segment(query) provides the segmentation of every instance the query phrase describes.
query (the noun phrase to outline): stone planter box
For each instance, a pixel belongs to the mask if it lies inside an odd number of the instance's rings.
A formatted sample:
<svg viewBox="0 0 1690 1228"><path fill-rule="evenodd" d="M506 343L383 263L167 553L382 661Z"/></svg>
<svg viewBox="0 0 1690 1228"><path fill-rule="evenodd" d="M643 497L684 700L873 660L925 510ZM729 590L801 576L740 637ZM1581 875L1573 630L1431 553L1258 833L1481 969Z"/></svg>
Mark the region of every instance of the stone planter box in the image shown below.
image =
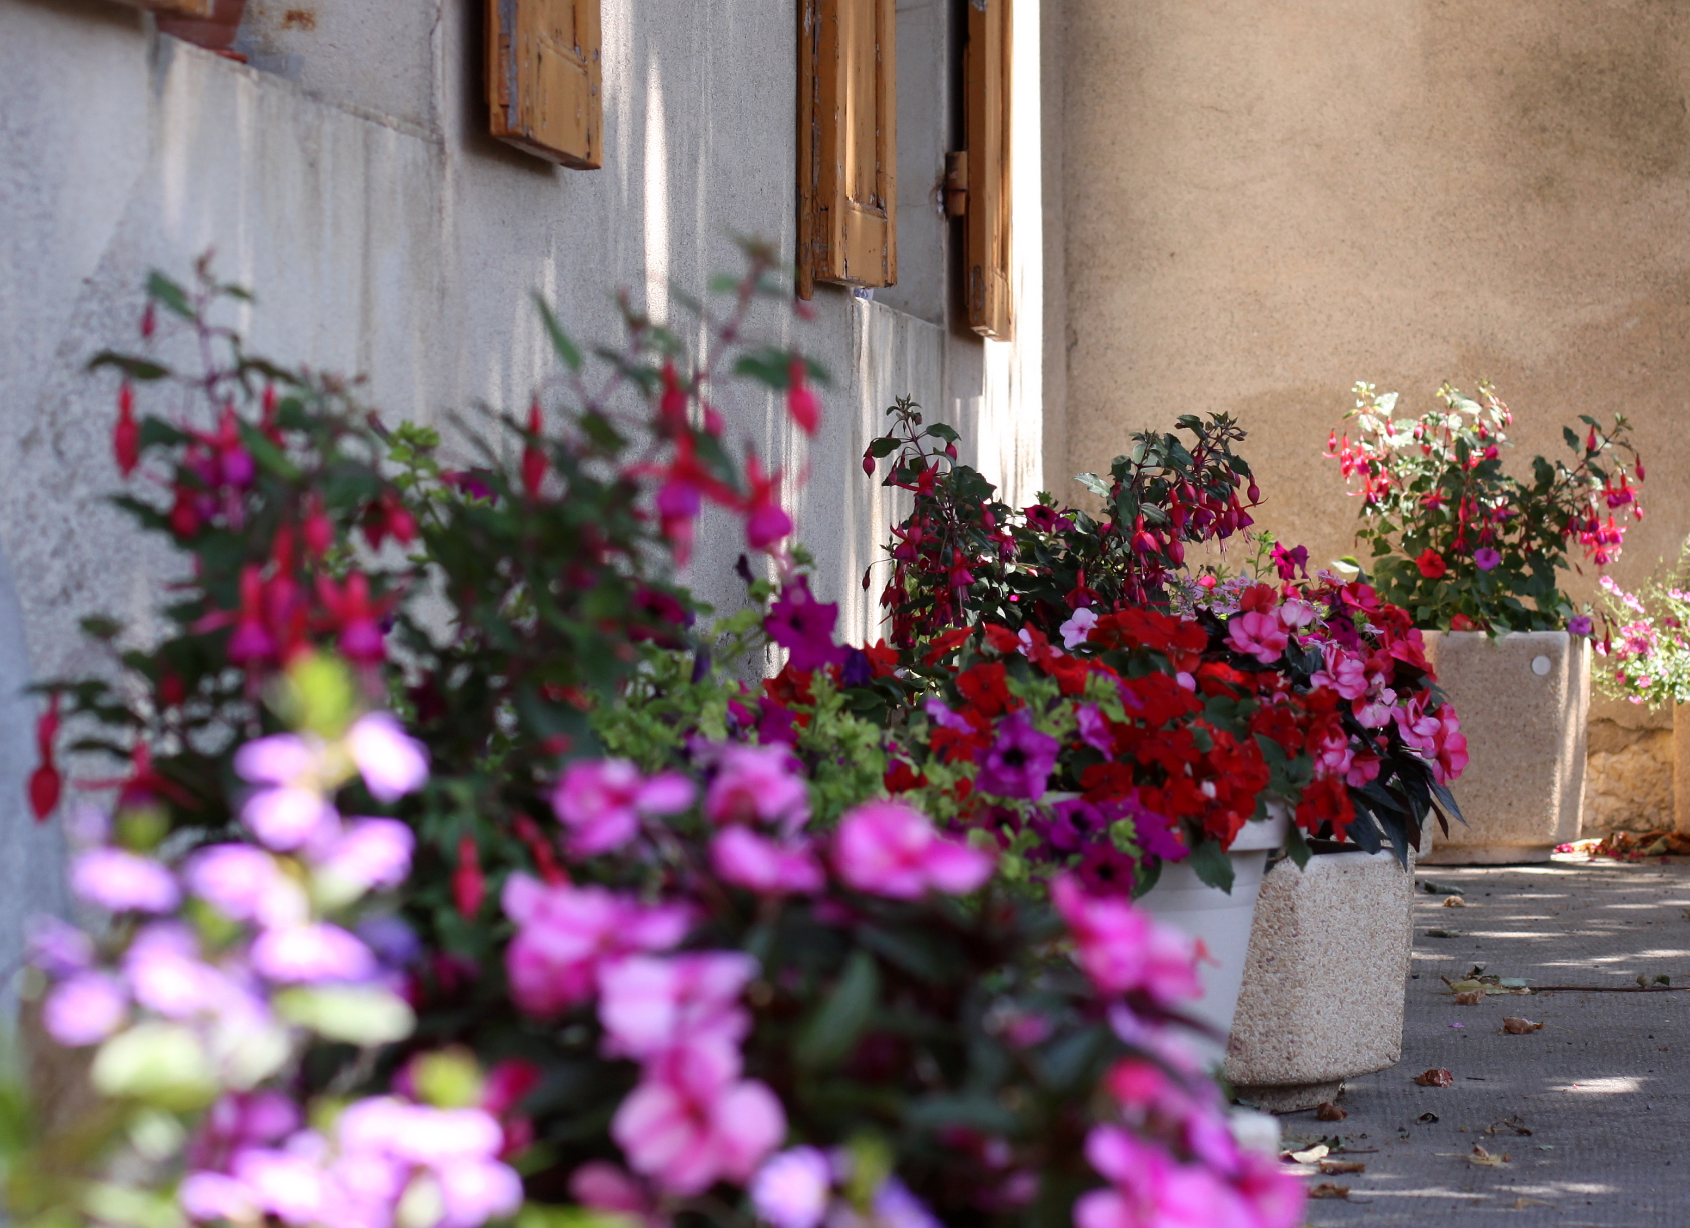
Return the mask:
<svg viewBox="0 0 1690 1228"><path fill-rule="evenodd" d="M1453 823L1447 837L1439 830L1423 864L1448 865L1506 864L1549 860L1555 846L1580 837L1589 699L1589 650L1587 641L1562 631L1512 633L1493 639L1481 632L1425 632L1427 655L1437 673L1440 687L1455 706L1468 741L1470 764L1452 790L1467 824Z"/></svg>
<svg viewBox="0 0 1690 1228"><path fill-rule="evenodd" d="M1343 1080L1386 1068L1400 1060L1406 988L1412 945L1412 876L1389 851L1373 854L1354 852L1315 855L1301 872L1288 858L1268 870L1259 892L1247 962L1225 1060L1225 1073L1242 1097L1276 1113L1306 1109L1337 1097Z"/></svg>

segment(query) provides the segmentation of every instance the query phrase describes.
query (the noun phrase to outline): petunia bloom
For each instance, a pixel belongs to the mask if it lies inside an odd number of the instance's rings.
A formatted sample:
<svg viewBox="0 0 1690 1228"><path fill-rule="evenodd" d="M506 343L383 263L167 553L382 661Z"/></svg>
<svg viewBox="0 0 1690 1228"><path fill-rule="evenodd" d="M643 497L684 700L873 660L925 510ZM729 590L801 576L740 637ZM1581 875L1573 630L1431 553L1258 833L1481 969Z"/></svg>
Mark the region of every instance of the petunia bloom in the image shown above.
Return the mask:
<svg viewBox="0 0 1690 1228"><path fill-rule="evenodd" d="M772 603L764 627L772 640L789 651L792 669L802 672L811 671L844 660L844 649L834 643L833 637L838 619L838 604L818 602L811 593L807 579L801 577L785 585L779 598Z"/></svg>
<svg viewBox="0 0 1690 1228"><path fill-rule="evenodd" d="M166 868L157 861L118 848L93 848L78 854L71 863L70 887L77 898L114 913L130 911L157 914L169 913L179 905L181 894L175 879Z"/></svg>
<svg viewBox="0 0 1690 1228"><path fill-rule="evenodd" d="M904 804L891 801L869 801L845 813L834 838L833 859L841 878L856 890L893 899L918 899L933 890L959 895L977 890L991 875L995 861L985 853L941 836L926 816Z"/></svg>
<svg viewBox="0 0 1690 1228"><path fill-rule="evenodd" d="M995 741L983 750L980 769L975 781L976 787L983 792L1038 801L1043 796L1062 745L1057 739L1035 729L1025 709L1019 709L998 722Z"/></svg>
<svg viewBox="0 0 1690 1228"><path fill-rule="evenodd" d="M1502 558L1501 554L1492 547L1479 547L1474 553L1473 557L1475 566L1481 571L1490 571L1500 565Z"/></svg>

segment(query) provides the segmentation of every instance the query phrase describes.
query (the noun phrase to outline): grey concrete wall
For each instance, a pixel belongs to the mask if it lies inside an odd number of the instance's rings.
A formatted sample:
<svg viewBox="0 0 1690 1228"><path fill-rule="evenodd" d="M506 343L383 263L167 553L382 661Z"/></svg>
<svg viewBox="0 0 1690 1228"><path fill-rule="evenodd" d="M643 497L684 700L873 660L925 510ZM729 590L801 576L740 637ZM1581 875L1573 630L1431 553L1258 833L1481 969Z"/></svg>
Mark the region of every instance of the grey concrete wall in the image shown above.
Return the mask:
<svg viewBox="0 0 1690 1228"><path fill-rule="evenodd" d="M1690 391L1690 7L1643 0L1491 0L1309 0L1291 5L1242 0L1064 0L1046 16L1066 41L1061 96L1063 232L1049 258L1066 269L1066 474L1106 464L1128 432L1190 410L1229 409L1253 432L1247 448L1270 501L1259 520L1324 559L1350 551L1355 508L1322 448L1359 378L1404 392L1404 407L1426 407L1440 381L1494 380L1517 414L1516 458L1561 450L1560 427L1581 412L1630 414L1649 469L1648 518L1633 530L1615 575L1633 582L1675 552L1690 526ZM1631 706L1600 705L1595 715L1634 726L1649 719Z"/></svg>

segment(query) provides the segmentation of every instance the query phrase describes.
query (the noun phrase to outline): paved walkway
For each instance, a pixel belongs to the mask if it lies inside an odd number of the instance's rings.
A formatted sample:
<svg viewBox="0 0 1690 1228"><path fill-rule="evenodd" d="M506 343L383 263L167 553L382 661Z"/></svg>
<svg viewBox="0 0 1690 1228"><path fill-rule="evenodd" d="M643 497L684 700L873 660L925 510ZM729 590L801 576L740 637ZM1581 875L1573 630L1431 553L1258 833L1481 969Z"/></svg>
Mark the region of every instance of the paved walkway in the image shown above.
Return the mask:
<svg viewBox="0 0 1690 1228"><path fill-rule="evenodd" d="M1690 992L1562 992L1488 996L1480 1005L1456 1006L1445 984L1482 963L1486 974L1529 978L1534 984L1636 988L1636 977L1665 975L1690 990L1690 862L1625 864L1562 857L1543 867L1422 868L1417 879L1460 888L1466 909L1443 908L1443 896L1416 892L1414 957L1401 1064L1350 1083L1340 1102L1350 1115L1339 1123L1320 1122L1311 1111L1281 1118L1287 1136L1341 1135L1346 1152L1330 1158L1366 1162L1362 1174L1310 1176L1310 1183L1349 1186L1349 1196L1310 1202L1311 1228L1500 1224L1565 1228L1686 1228L1690 1221ZM1411 1076L1436 1066L1455 1076L1450 1087L1417 1087ZM1543 1030L1515 1036L1501 1030L1508 1015L1544 1023ZM1475 1144L1504 1163L1474 1164ZM1458 931L1460 936L1432 937L1433 930Z"/></svg>

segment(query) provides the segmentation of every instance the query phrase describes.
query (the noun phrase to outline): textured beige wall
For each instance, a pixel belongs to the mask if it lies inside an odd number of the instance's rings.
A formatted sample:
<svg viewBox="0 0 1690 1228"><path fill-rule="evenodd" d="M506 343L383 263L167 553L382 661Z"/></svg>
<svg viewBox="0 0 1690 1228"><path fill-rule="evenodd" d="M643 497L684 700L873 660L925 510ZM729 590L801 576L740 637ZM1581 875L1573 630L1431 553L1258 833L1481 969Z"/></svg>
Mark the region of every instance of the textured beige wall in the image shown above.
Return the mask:
<svg viewBox="0 0 1690 1228"><path fill-rule="evenodd" d="M1231 409L1253 433L1247 449L1270 501L1259 519L1324 559L1349 551L1355 507L1321 450L1358 377L1404 391L1407 407L1425 407L1440 381L1492 378L1518 415L1516 459L1559 447L1560 424L1582 412L1631 415L1649 468L1648 519L1632 533L1618 576L1635 580L1690 531L1690 446L1684 427L1690 395L1690 4L1623 0L1066 0L1046 18L1062 26L1063 217L1051 266L1066 268L1066 473L1104 466L1130 431L1189 410ZM1642 711L1621 706L1614 715L1636 724Z"/></svg>

